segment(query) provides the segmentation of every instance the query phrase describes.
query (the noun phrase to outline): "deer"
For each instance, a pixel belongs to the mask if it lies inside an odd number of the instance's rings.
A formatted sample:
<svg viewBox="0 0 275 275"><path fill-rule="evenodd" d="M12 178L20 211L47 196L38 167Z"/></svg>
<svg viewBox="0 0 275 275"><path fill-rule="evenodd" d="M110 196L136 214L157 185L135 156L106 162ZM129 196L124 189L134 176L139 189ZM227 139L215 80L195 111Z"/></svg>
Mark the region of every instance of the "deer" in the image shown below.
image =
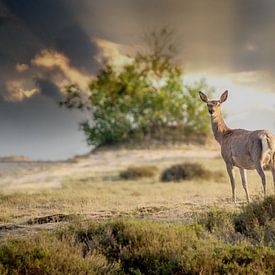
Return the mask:
<svg viewBox="0 0 275 275"><path fill-rule="evenodd" d="M256 170L261 179L264 196L267 197L266 182L266 178L264 170L264 167L268 165L271 171L273 179L274 188L275 190L275 154L274 137L270 131L266 130L257 130L253 131L242 129L230 129L225 123L221 110L221 105L228 99L228 92L227 90L221 95L219 100L209 100L207 96L203 92L199 92L200 99L207 104L208 111L210 115L212 130L215 138L221 148L221 155L225 163L227 172L230 180L232 192L232 200L236 205L235 180L234 167L239 168L240 176L241 174L242 185L246 195L247 203L249 203L250 199L247 182L246 170Z"/></svg>

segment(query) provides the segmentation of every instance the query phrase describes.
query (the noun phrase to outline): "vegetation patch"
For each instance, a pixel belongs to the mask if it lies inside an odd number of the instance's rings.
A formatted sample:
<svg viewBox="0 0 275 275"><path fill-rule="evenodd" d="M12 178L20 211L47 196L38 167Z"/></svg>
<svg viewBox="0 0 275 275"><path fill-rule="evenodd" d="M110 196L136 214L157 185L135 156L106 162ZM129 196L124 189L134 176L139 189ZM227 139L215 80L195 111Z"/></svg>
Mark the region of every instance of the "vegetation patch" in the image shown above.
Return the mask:
<svg viewBox="0 0 275 275"><path fill-rule="evenodd" d="M69 231L61 232L61 237L71 239L72 235L77 243L82 243L85 255L95 254L95 252L103 254L107 258L110 263L119 263L122 274L189 274L230 273L234 274L247 273L272 273L275 267L275 252L273 248L262 246L254 246L246 241L240 241L237 243L229 243L215 237L215 235L210 234L200 225L196 223L189 225L150 222L146 221L118 220L100 224L93 223L85 227L71 228Z"/></svg>
<svg viewBox="0 0 275 275"><path fill-rule="evenodd" d="M43 234L36 237L25 239L20 239L10 240L0 246L0 273L3 274L108 274L115 273L118 269L116 264L109 264L105 256L98 253L89 255L89 257L83 257L81 248L78 244L72 245L67 241L63 241L47 234Z"/></svg>
<svg viewBox="0 0 275 275"><path fill-rule="evenodd" d="M161 175L161 181L164 182L176 181L189 180L195 178L202 178L206 179L215 178L219 178L223 175L219 172L213 172L205 169L201 164L197 163L190 163L186 162L186 163L174 165L164 170Z"/></svg>
<svg viewBox="0 0 275 275"><path fill-rule="evenodd" d="M136 180L142 178L150 178L155 177L157 170L158 169L154 166L133 166L129 167L125 170L120 172L119 177L125 180Z"/></svg>
<svg viewBox="0 0 275 275"><path fill-rule="evenodd" d="M7 240L0 245L0 274L7 274L217 274L274 274L275 266L275 250L271 241L259 241L259 237L269 236L269 240L274 239L274 197L270 197L262 201L255 202L245 207L237 215L221 209L213 209L187 224L179 223L158 222L142 220L126 220L119 219L100 222L83 222L76 220L69 225L51 234L40 233L26 239ZM237 227L241 225L246 227Z"/></svg>
<svg viewBox="0 0 275 275"><path fill-rule="evenodd" d="M220 209L213 209L211 210L206 212L202 214L198 221L201 225L205 226L205 227L208 231L212 233L219 230L226 228L231 230L233 225L232 223L233 213L225 211L226 210Z"/></svg>
<svg viewBox="0 0 275 275"><path fill-rule="evenodd" d="M258 243L263 243L271 245L275 248L275 196L271 196L262 201L255 201L249 204L243 208L240 214L235 217L234 222L235 227L236 231L241 233Z"/></svg>

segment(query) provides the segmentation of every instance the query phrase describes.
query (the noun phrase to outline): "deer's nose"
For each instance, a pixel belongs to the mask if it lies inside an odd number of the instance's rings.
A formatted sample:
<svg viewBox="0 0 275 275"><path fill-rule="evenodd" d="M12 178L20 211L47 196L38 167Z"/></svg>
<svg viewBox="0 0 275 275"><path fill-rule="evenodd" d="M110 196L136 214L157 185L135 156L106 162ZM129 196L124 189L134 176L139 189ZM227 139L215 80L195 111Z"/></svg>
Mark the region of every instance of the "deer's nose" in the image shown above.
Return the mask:
<svg viewBox="0 0 275 275"><path fill-rule="evenodd" d="M211 116L214 112L214 110L209 110L209 114L211 114Z"/></svg>

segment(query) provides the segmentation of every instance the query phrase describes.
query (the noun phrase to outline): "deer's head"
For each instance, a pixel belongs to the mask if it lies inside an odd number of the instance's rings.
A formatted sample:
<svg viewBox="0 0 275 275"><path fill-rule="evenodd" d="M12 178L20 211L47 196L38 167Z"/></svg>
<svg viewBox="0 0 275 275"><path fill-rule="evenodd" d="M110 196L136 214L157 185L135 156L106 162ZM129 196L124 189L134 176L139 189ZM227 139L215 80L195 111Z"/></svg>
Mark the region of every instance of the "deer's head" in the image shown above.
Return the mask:
<svg viewBox="0 0 275 275"><path fill-rule="evenodd" d="M227 90L221 95L219 100L208 100L207 96L202 92L200 91L199 93L201 100L207 104L208 110L208 111L210 115L215 117L216 115L220 113L221 105L224 101L225 102L228 96L228 92Z"/></svg>

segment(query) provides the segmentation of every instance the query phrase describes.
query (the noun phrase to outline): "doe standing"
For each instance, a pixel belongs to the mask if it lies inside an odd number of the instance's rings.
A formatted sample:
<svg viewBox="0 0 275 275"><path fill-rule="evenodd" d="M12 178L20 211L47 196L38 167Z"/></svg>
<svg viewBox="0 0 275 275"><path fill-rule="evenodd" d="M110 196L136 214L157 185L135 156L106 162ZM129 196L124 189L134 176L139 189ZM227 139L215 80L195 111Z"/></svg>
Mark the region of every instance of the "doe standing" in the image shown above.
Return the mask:
<svg viewBox="0 0 275 275"><path fill-rule="evenodd" d="M247 185L246 170L252 170L256 169L260 177L262 182L264 195L266 196L266 179L263 166L269 165L272 173L274 186L275 189L275 146L272 134L267 130L262 130L250 131L243 129L232 129L228 128L223 119L221 111L221 104L228 98L228 91L226 91L221 95L220 100L208 100L207 96L203 93L199 92L201 100L207 104L208 110L211 117L212 130L215 138L221 147L221 154L225 162L228 174L230 179L232 190L232 196L233 202L236 202L235 185L234 171L233 168L235 166L239 168L243 187L245 191L248 203L250 201Z"/></svg>

